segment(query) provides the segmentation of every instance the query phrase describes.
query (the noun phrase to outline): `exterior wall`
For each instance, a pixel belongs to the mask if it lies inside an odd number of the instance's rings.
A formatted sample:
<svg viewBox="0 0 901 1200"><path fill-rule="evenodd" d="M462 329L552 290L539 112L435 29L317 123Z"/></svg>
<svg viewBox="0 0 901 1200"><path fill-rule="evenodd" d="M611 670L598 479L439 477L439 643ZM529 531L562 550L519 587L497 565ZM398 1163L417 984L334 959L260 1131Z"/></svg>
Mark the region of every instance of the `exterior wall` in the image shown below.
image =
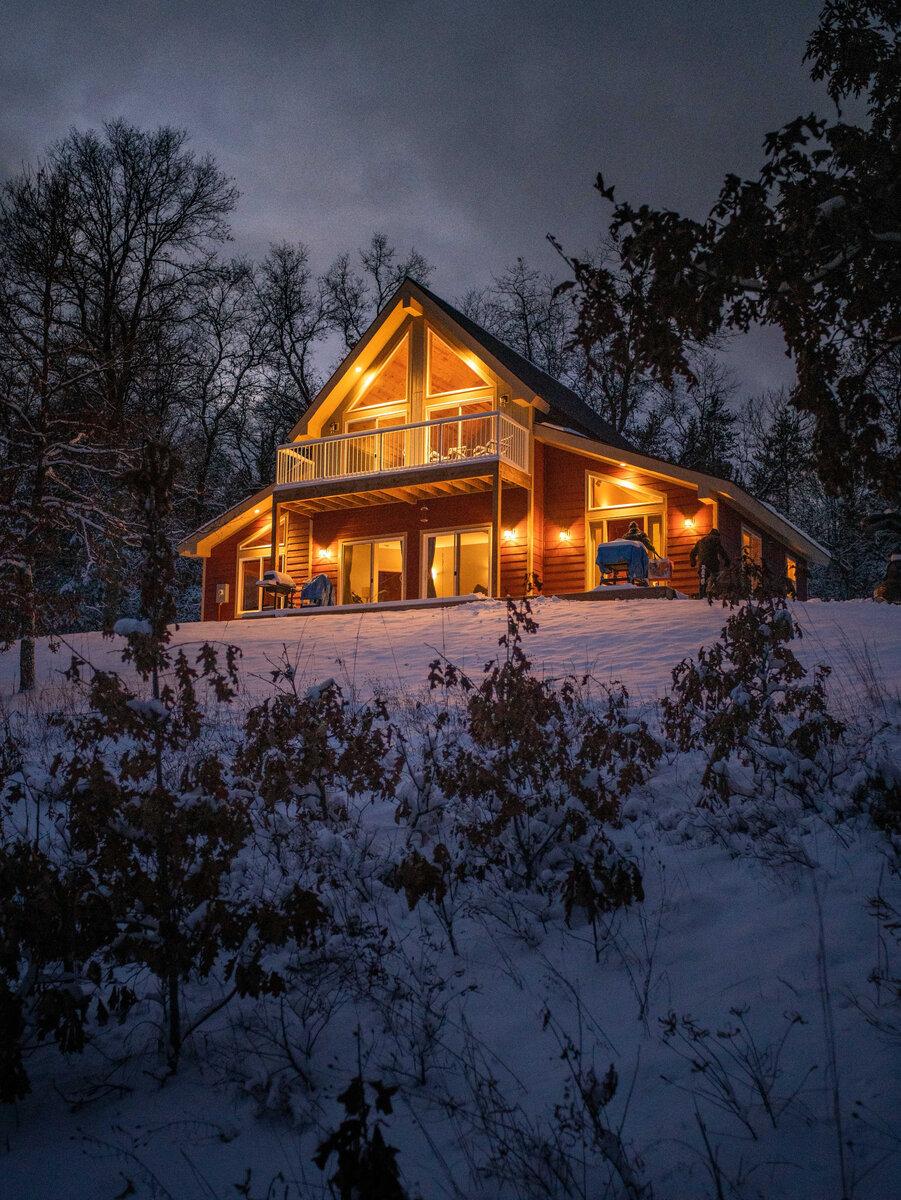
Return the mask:
<svg viewBox="0 0 901 1200"><path fill-rule="evenodd" d="M543 488L545 499L542 535L544 551L542 569L538 569L547 595L581 591L585 589L586 575L588 524L586 516L586 475L590 472L601 472L614 478L622 477L665 496L667 508L667 554L674 562L673 586L691 595L698 591L697 573L689 564L690 547L712 527L713 506L700 501L695 490L685 485L650 476L631 468L623 468L549 445L536 443L535 450L536 465L541 458ZM571 534L569 541L560 541L560 532L568 528ZM693 529L686 529L684 522L690 518L696 523Z"/></svg>
<svg viewBox="0 0 901 1200"><path fill-rule="evenodd" d="M233 619L235 615L237 580L237 551L240 543L269 526L270 522L270 512L267 505L266 513L252 519L238 532L225 539L214 547L206 563L202 604L201 619L208 621L220 619L224 621ZM216 603L216 586L221 583L229 584L229 602L218 607Z"/></svg>
<svg viewBox="0 0 901 1200"><path fill-rule="evenodd" d="M626 479L666 496L666 550L674 565L672 585L690 596L698 592L698 578L688 559L692 546L717 522L726 551L735 562L741 555L741 524L762 536L764 561L774 575L784 576L787 553L798 563L798 598L807 599L807 561L742 516L730 502L721 498L716 506L700 501L694 489L538 442L534 444L532 539L532 570L541 578L546 595L584 591L587 562L586 474L592 471ZM492 493L488 491L429 499L425 502L401 503L332 510L309 517L290 511L288 525L287 570L298 583L317 573L326 573L338 589L339 546L342 541L400 535L406 538L405 597L410 600L421 596L421 533L430 530L440 531L492 523ZM238 545L270 524L268 510L213 548L205 567L202 620L229 620L235 617ZM504 487L501 498L500 529L515 531L512 541L500 537L500 594L521 595L529 566L529 492L522 487ZM215 605L216 586L227 582L231 593L227 604ZM569 529L569 541L560 541L560 531ZM328 558L320 557L322 548L331 551Z"/></svg>
<svg viewBox="0 0 901 1200"><path fill-rule="evenodd" d="M721 501L719 525L724 547L734 562L740 560L742 545L741 534L742 526L761 537L763 562L768 571L777 579L782 579L786 572L786 557L791 557L797 564L797 598L803 600L808 598L807 582L808 566L806 559L787 547L785 543L765 532L751 520L744 518L738 510L727 501Z"/></svg>
<svg viewBox="0 0 901 1200"><path fill-rule="evenodd" d="M339 548L341 541L399 535L406 537L405 595L409 600L420 597L421 533L478 525L490 526L492 519L492 492L480 492L433 499L423 503L402 503L333 510L312 517L312 545L310 541L310 517L289 512L287 555L287 572L299 583L318 573L327 574L338 590ZM269 524L269 514L255 518L241 530L215 546L206 562L202 620L231 620L235 615L238 545ZM505 487L502 494L501 527L516 531L512 542L501 538L501 591L521 596L527 569L529 492L519 487ZM218 610L215 601L216 584L229 583L231 599ZM320 557L323 549L331 551L328 559Z"/></svg>

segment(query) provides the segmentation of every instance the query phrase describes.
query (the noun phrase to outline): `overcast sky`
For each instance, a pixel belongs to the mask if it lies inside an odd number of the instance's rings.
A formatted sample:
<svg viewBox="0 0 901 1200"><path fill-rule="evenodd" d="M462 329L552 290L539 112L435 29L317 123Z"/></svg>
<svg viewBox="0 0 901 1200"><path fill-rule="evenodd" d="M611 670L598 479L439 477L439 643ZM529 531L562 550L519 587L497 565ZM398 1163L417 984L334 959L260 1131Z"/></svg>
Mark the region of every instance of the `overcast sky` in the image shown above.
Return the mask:
<svg viewBox="0 0 901 1200"><path fill-rule="evenodd" d="M273 240L307 242L314 267L323 270L339 252L365 244L378 229L404 250L414 244L436 267L430 286L451 301L522 256L538 266L560 272L544 236L552 231L574 254L596 244L608 209L591 187L599 169L621 197L705 216L726 170L751 175L760 163L763 133L814 107L826 112L825 95L810 82L801 59L822 0L457 0L383 0L374 3L315 0L0 0L0 175L12 175L73 126L84 129L119 116L146 128L169 123L189 130L195 150L212 153L242 192L233 225L237 251L259 256ZM746 389L765 387L790 377L774 339L756 337L730 355Z"/></svg>

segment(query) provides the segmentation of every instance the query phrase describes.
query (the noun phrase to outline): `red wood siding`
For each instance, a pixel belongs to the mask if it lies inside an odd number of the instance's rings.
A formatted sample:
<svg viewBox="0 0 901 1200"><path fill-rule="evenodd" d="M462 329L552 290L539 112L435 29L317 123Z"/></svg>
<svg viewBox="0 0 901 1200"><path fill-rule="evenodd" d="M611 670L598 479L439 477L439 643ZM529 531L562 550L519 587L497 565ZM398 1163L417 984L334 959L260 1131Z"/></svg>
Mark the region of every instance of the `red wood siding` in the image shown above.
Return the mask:
<svg viewBox="0 0 901 1200"><path fill-rule="evenodd" d="M206 563L201 620L229 620L234 619L237 583L237 553L239 544L270 526L270 511L263 515L254 517L238 532L225 539L214 547ZM218 607L216 603L216 586L221 583L229 584L229 602Z"/></svg>
<svg viewBox="0 0 901 1200"><path fill-rule="evenodd" d="M790 557L798 564L797 586L798 599L806 600L808 596L807 585L808 561L788 547L784 542L763 531L752 520L744 518L728 501L721 501L719 506L720 512L720 530L725 550L735 562L740 561L742 546L741 531L743 526L762 538L763 563L776 580L782 581L786 574L786 558Z"/></svg>
<svg viewBox="0 0 901 1200"><path fill-rule="evenodd" d="M712 506L699 501L695 490L680 483L662 480L633 469L602 462L548 445L536 446L536 459L540 448L543 452L543 486L545 497L543 574L540 570L546 594L557 594L584 590L586 582L587 539L586 502L586 474L599 472L614 478L624 478L665 496L667 504L667 553L674 561L673 586L690 594L698 591L697 575L688 562L692 545L711 528ZM569 541L560 541L560 532L567 529L571 532ZM685 529L685 519L695 520L695 529Z"/></svg>

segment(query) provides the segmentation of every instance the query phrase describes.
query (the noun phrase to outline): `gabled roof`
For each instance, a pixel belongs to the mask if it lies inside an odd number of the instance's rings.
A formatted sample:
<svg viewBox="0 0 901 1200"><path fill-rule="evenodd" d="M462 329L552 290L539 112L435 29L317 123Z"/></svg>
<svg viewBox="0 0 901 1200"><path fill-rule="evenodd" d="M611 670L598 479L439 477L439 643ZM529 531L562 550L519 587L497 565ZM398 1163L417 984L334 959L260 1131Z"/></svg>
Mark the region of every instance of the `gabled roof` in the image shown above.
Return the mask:
<svg viewBox="0 0 901 1200"><path fill-rule="evenodd" d="M409 281L446 315L533 392L547 402L550 411L535 418L539 421L566 426L615 448L631 449L631 444L574 392L480 326L440 297L415 281Z"/></svg>

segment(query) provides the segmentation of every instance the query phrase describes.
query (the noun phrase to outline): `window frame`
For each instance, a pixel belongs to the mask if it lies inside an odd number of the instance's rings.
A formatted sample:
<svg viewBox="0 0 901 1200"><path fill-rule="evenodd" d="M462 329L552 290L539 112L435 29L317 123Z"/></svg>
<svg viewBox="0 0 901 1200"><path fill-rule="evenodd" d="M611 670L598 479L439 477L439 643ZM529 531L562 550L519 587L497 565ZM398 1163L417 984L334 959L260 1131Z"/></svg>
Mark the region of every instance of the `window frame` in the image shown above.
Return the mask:
<svg viewBox="0 0 901 1200"><path fill-rule="evenodd" d="M343 597L344 573L343 559L345 547L366 544L371 546L379 542L400 541L401 545L401 601L406 600L407 571L408 557L407 536L406 532L396 532L362 537L341 539L338 543L337 563L338 597L338 604L356 607L362 607ZM374 582L371 568L370 567L370 593ZM369 600L362 604L376 604L380 602Z"/></svg>
<svg viewBox="0 0 901 1200"><path fill-rule="evenodd" d="M488 562L488 593L490 597L493 577L493 547L492 528L490 524L478 523L462 527L432 528L420 532L420 597L428 600L428 570L426 549L428 538L450 535L455 535L454 562L455 589L459 587L459 543L457 535L473 532L483 532L487 534ZM442 597L451 598L461 595L456 589L451 597Z"/></svg>
<svg viewBox="0 0 901 1200"><path fill-rule="evenodd" d="M747 558L757 566L762 568L763 564L763 535L755 531L753 528L742 523L740 536L741 538L741 553L742 561L745 562L746 554L745 537L749 542L756 541L759 546L759 557L755 558L753 554L749 552Z"/></svg>
<svg viewBox="0 0 901 1200"><path fill-rule="evenodd" d="M266 570L271 570L271 522L268 529L268 541L256 540L264 538L266 532L265 528L255 535L250 535L238 544L236 559L235 617L251 612L261 612L266 607L280 608L284 606L285 601L284 597L274 597L272 606L263 604L264 593L258 588L258 607L243 609L242 563L257 561L260 565L260 578ZM288 529L288 513L279 516L279 539L276 546L276 569L286 574Z"/></svg>

